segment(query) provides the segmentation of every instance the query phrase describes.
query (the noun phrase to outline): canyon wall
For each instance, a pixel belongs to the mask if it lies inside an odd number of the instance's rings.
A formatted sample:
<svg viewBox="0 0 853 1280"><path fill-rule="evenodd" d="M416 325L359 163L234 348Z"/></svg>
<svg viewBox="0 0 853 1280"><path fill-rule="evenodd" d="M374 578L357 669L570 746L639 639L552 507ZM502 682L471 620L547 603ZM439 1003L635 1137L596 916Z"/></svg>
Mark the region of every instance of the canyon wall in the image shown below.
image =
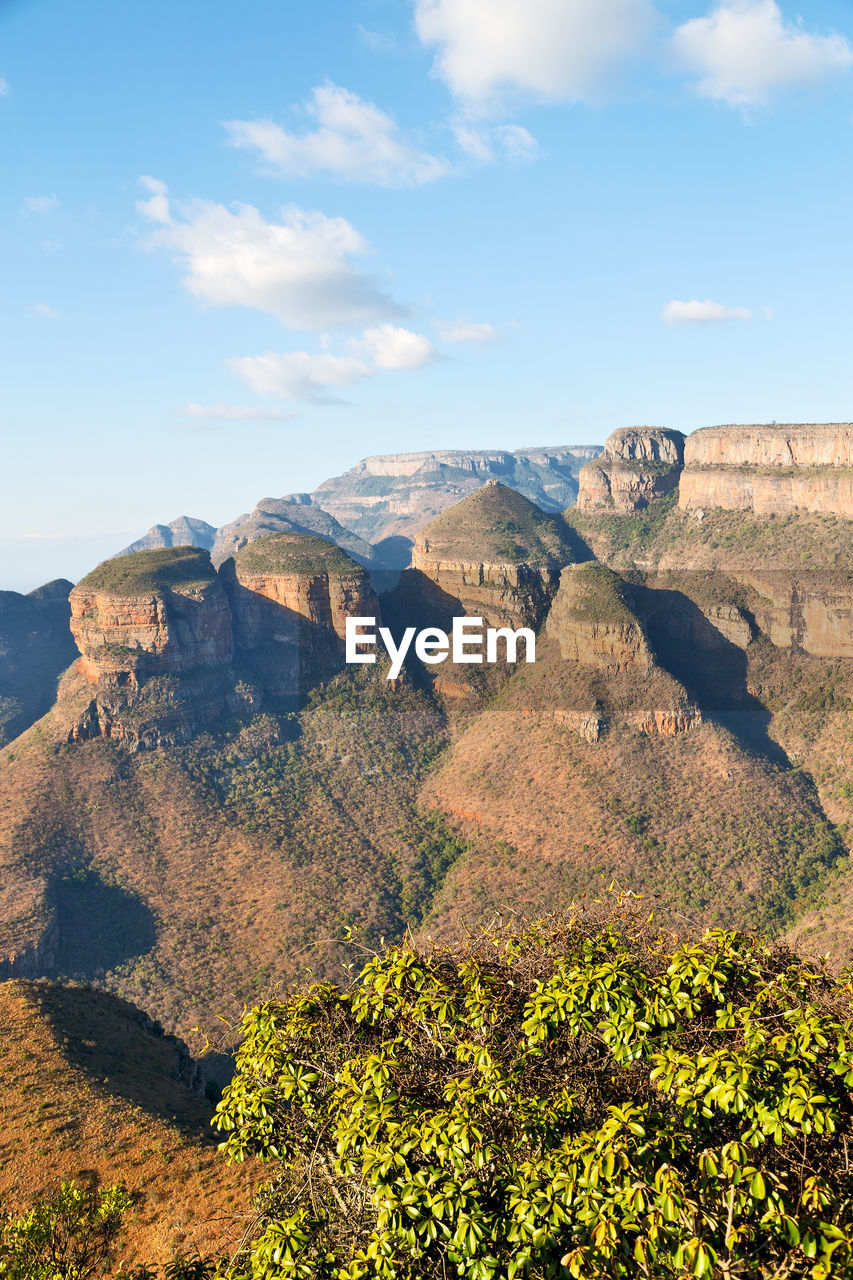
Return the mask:
<svg viewBox="0 0 853 1280"><path fill-rule="evenodd" d="M694 432L686 441L683 471L679 488L679 506L685 510L701 510L714 507L737 511L751 511L760 515L786 515L797 512L834 515L853 519L853 424L775 424L769 425L707 427Z"/></svg>
<svg viewBox="0 0 853 1280"><path fill-rule="evenodd" d="M584 512L608 510L622 514L644 510L653 501L671 492L677 487L684 456L684 436L679 432L662 428L637 427L616 430L607 438L602 456L584 465L579 474L578 509Z"/></svg>

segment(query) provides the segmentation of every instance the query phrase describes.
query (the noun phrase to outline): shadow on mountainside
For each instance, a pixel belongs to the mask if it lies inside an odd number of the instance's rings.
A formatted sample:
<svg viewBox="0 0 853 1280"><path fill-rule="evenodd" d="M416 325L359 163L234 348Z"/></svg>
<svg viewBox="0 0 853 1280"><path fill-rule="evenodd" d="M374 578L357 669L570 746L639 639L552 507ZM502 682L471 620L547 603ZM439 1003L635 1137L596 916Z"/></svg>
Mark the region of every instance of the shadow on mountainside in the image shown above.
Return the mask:
<svg viewBox="0 0 853 1280"><path fill-rule="evenodd" d="M635 586L632 592L660 665L682 683L701 708L705 718L728 730L745 746L779 767L791 768L791 763L784 749L769 736L770 712L748 689L748 661L744 650L730 641L685 593L669 589Z"/></svg>
<svg viewBox="0 0 853 1280"><path fill-rule="evenodd" d="M41 981L26 985L28 997L35 1002L39 1014L50 1027L64 1060L88 1079L97 1094L120 1098L147 1114L178 1125L197 1140L208 1144L216 1141L210 1127L212 1107L204 1093L198 1068L182 1041L168 1034L141 1009L109 992L82 986L71 986Z"/></svg>
<svg viewBox="0 0 853 1280"><path fill-rule="evenodd" d="M52 895L55 901L58 932L55 969L58 974L79 981L90 981L101 978L116 966L145 954L153 949L156 941L156 928L153 913L143 901L119 886L105 882L95 872L79 870L56 881L52 884Z"/></svg>

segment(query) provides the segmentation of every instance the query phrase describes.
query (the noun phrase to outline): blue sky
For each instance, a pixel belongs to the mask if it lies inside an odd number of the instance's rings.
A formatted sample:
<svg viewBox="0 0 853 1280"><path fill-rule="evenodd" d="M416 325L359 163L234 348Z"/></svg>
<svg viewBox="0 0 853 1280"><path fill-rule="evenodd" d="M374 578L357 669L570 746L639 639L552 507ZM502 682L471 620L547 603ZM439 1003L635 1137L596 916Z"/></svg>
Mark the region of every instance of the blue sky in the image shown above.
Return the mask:
<svg viewBox="0 0 853 1280"><path fill-rule="evenodd" d="M848 420L851 415L851 141L853 137L853 9L848 0L812 0L806 12L774 0L304 0L117 4L112 0L0 0L0 203L3 501L0 511L0 588L27 589L59 573L73 578L152 524L184 513L222 524L264 496L309 489L370 453L441 447L489 448L602 441L614 427L646 422L688 430L715 422Z"/></svg>

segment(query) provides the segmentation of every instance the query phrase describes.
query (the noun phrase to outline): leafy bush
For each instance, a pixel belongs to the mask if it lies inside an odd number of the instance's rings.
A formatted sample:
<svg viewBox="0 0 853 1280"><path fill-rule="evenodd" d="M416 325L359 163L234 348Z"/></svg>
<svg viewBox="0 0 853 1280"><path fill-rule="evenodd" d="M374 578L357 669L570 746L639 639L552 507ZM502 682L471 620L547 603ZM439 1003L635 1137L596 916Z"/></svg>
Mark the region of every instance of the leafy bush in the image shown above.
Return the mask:
<svg viewBox="0 0 853 1280"><path fill-rule="evenodd" d="M237 1072L214 1117L230 1160L254 1155L276 1166L262 1200L259 1233L243 1250L232 1273L252 1280L459 1277L481 1280L545 1277L807 1276L814 1280L853 1276L853 1219L849 1160L853 1078L850 987L779 948L733 932L711 931L693 942L662 935L622 902L611 920L593 913L481 934L459 949L418 951L409 941L371 960L349 990L326 984L246 1012Z"/></svg>
<svg viewBox="0 0 853 1280"><path fill-rule="evenodd" d="M113 1251L113 1246L122 1226L122 1220L131 1203L129 1194L117 1186L98 1189L82 1189L69 1182L63 1182L58 1191L37 1201L26 1214L6 1220L0 1238L0 1276L7 1280L83 1280L101 1274Z"/></svg>

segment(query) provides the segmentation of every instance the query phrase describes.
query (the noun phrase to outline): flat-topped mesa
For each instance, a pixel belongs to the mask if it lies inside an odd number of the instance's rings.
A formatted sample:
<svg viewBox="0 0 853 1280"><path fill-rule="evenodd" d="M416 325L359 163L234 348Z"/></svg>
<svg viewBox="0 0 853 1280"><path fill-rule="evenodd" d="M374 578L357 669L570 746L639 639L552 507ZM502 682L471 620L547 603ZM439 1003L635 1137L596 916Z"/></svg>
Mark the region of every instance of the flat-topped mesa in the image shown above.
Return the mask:
<svg viewBox="0 0 853 1280"><path fill-rule="evenodd" d="M796 511L853 518L853 423L832 424L734 425L703 428L690 435L685 446L685 463L679 490L679 507L688 510L715 508L751 511L759 515L788 515Z"/></svg>
<svg viewBox="0 0 853 1280"><path fill-rule="evenodd" d="M71 593L71 629L82 655L60 690L59 711L70 741L100 736L120 740L133 749L185 742L217 719L234 688L228 675L233 654L231 615L226 594L206 552L192 546L143 551L105 562L84 578Z"/></svg>
<svg viewBox="0 0 853 1280"><path fill-rule="evenodd" d="M558 644L562 659L605 676L605 683L599 686L599 695L606 695L611 711L603 720L589 712L563 711L554 714L588 741L596 741L610 718L650 736L672 736L700 726L703 715L681 684L657 664L644 624L635 609L628 585L613 571L596 561L566 567L546 624L547 637Z"/></svg>
<svg viewBox="0 0 853 1280"><path fill-rule="evenodd" d="M627 671L643 673L654 667L654 659L643 624L630 605L625 584L618 574L598 562L567 566L546 622L547 635L558 642L563 658L612 673Z"/></svg>
<svg viewBox="0 0 853 1280"><path fill-rule="evenodd" d="M233 655L231 620L227 599L206 550L183 546L138 552L106 561L81 580L71 593L71 630L82 656L77 666L90 682L119 686L136 685L155 675L178 674L230 662Z"/></svg>
<svg viewBox="0 0 853 1280"><path fill-rule="evenodd" d="M562 522L546 514L521 494L493 479L460 503L440 514L416 537L411 567L432 582L448 601L457 602L467 616L482 616L489 626L539 627L559 584L561 567L576 558Z"/></svg>
<svg viewBox="0 0 853 1280"><path fill-rule="evenodd" d="M221 569L231 597L238 642L247 649L272 639L306 643L325 634L334 647L336 640L344 641L347 616L379 616L379 606L367 572L339 547L318 537L301 533L283 532L256 539L241 550Z"/></svg>
<svg viewBox="0 0 853 1280"><path fill-rule="evenodd" d="M653 501L664 496L677 487L684 459L684 436L678 431L657 427L632 427L615 430L608 438L601 456L585 465L579 472L579 489L577 505L582 512L607 510L623 514L644 510Z"/></svg>
<svg viewBox="0 0 853 1280"><path fill-rule="evenodd" d="M342 666L347 617L380 617L380 609L367 572L340 548L316 536L284 531L254 540L223 564L221 573L231 601L237 644L247 654L267 693L277 697L294 697Z"/></svg>

